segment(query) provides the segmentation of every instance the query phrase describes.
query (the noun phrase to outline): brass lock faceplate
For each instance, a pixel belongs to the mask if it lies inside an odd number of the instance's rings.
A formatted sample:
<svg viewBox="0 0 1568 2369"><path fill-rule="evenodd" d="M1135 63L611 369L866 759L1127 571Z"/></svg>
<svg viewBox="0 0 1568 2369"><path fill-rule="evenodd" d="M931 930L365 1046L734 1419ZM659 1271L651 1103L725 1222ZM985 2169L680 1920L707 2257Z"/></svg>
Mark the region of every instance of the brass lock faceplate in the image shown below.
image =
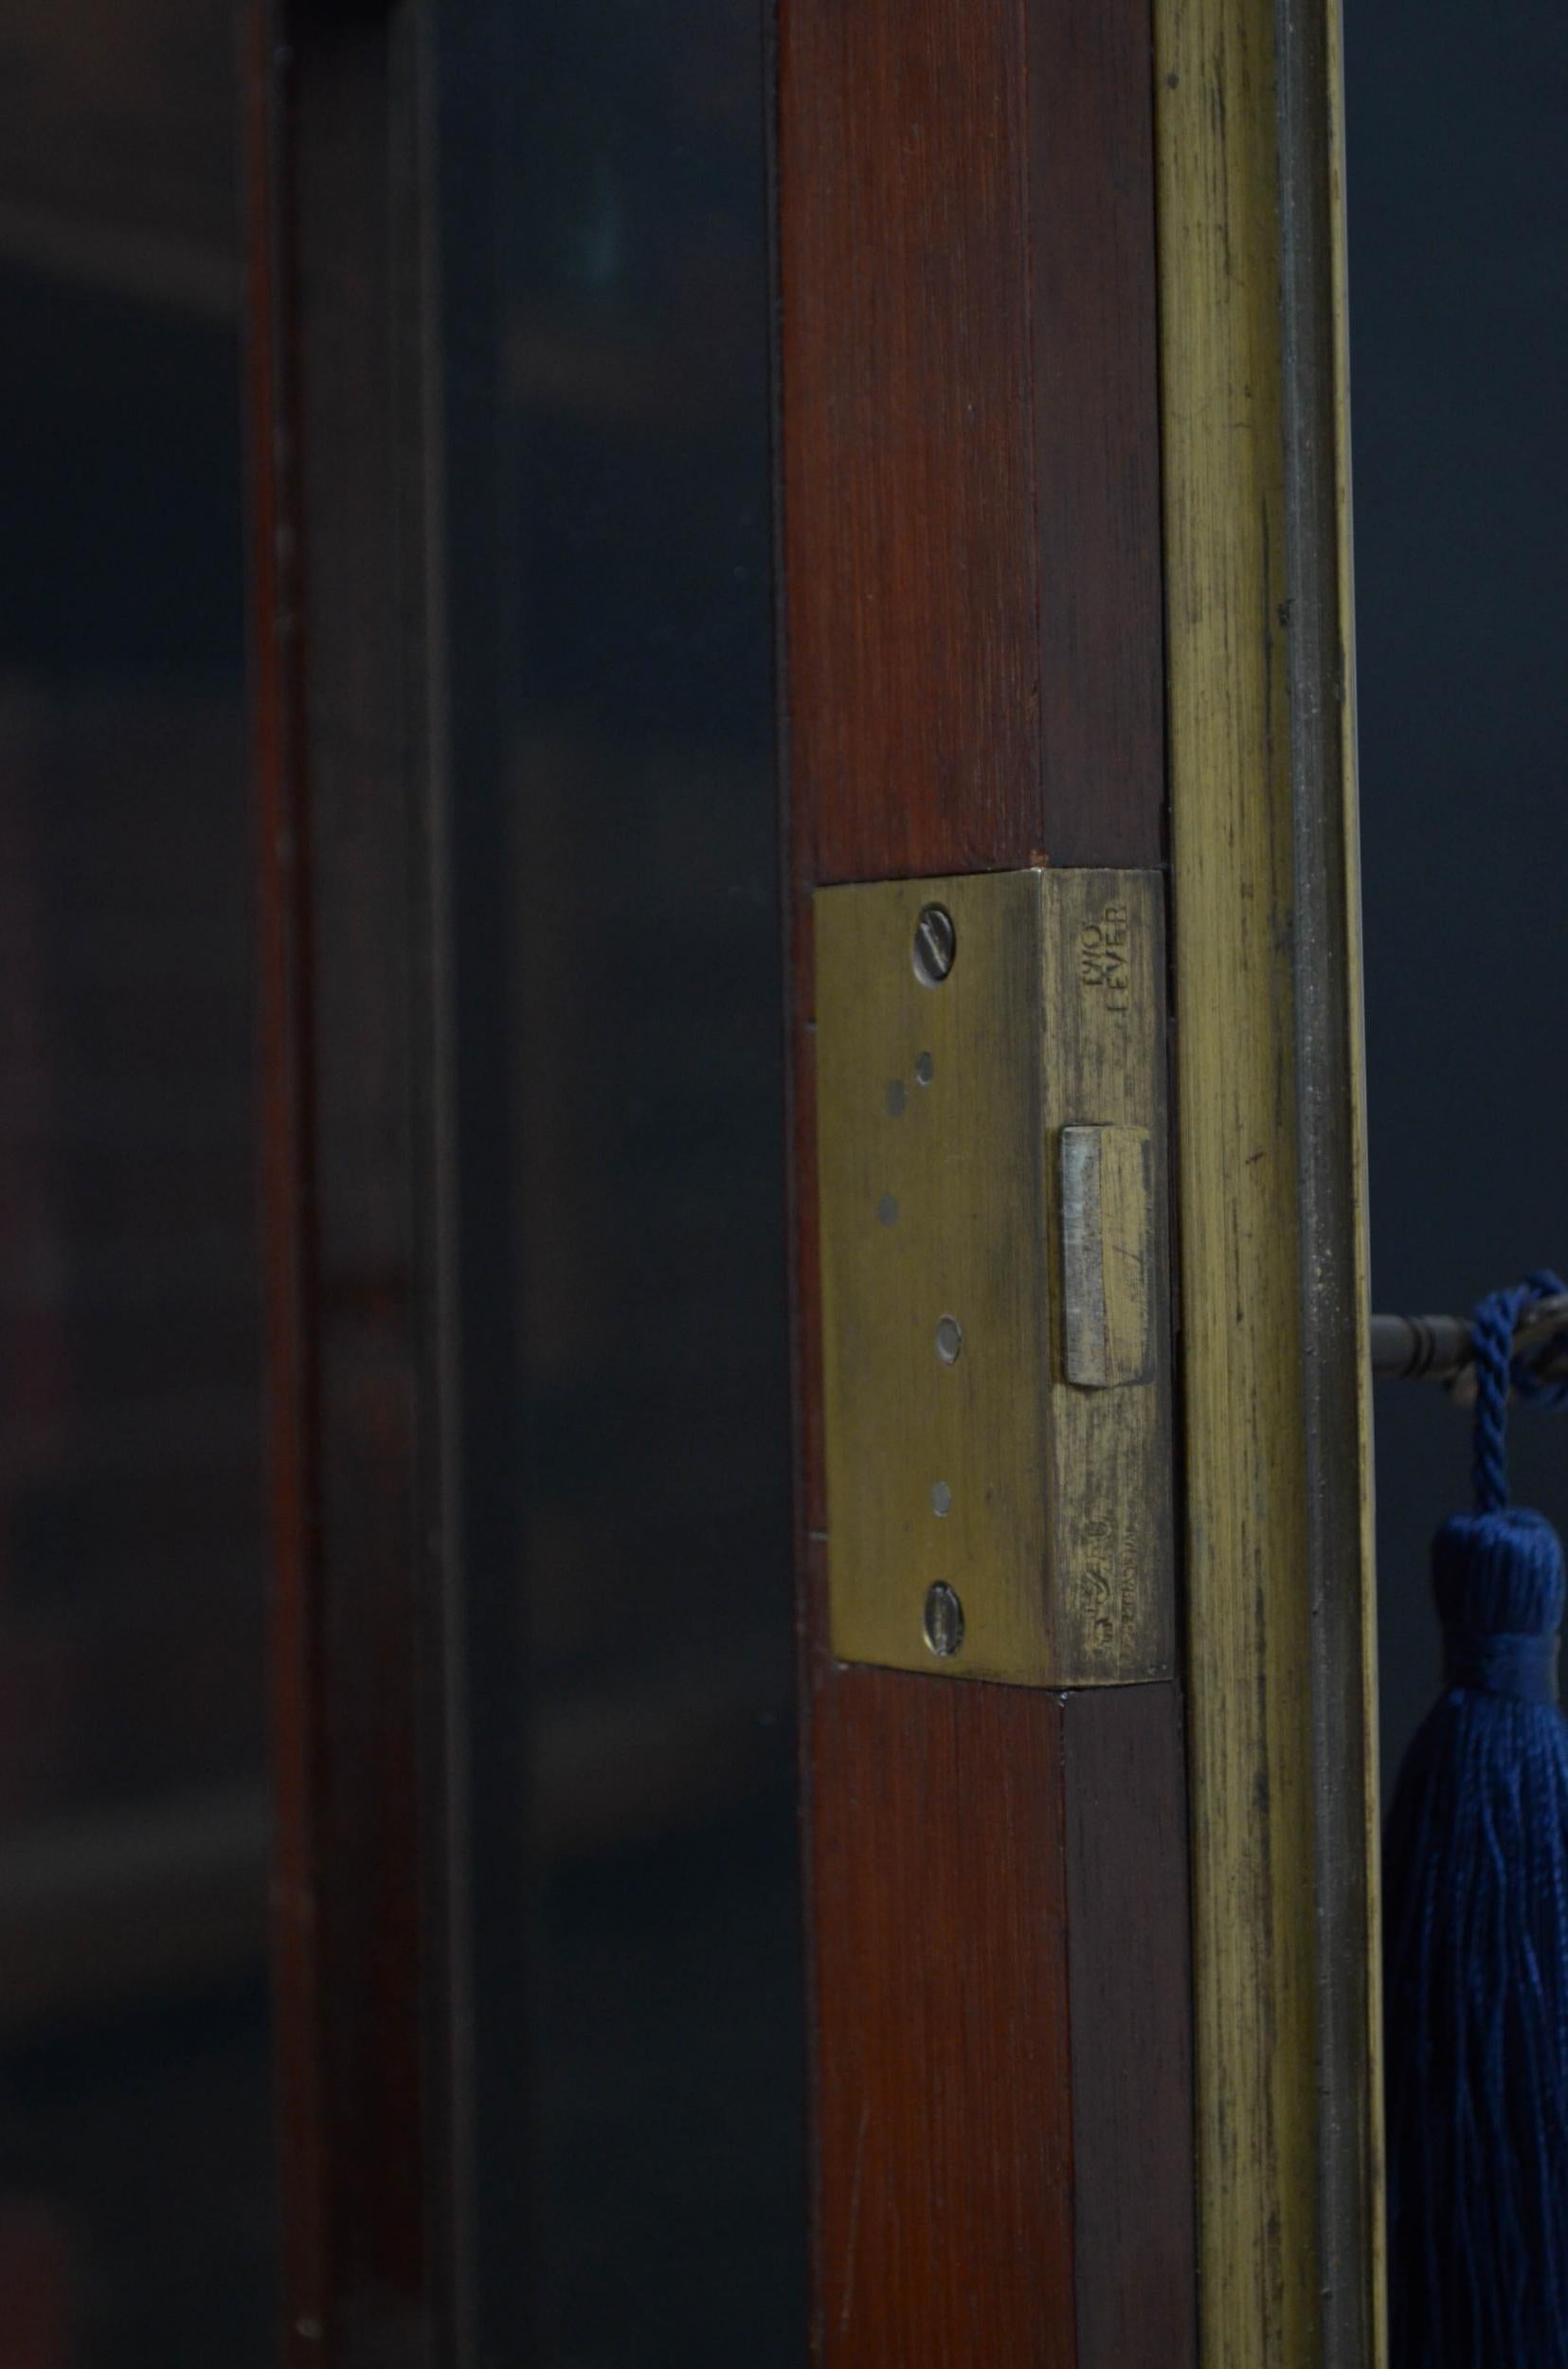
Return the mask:
<svg viewBox="0 0 1568 2369"><path fill-rule="evenodd" d="M834 1651L845 1660L1058 1688L1151 1678L1170 1671L1174 1642L1162 883L1153 873L1039 871L827 888L815 896L817 1062L831 1621Z"/></svg>

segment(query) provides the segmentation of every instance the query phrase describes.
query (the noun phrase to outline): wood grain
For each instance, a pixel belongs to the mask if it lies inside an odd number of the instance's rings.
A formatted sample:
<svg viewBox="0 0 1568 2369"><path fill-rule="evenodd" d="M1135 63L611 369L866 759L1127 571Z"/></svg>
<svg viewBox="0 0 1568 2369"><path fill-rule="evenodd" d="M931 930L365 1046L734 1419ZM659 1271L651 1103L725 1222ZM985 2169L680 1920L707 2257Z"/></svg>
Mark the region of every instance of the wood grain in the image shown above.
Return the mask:
<svg viewBox="0 0 1568 2369"><path fill-rule="evenodd" d="M809 783L810 870L820 882L1052 862L1143 865L1162 859L1162 728L1148 11L1139 0L1082 11L1063 0L782 0L779 18L778 253L785 317L782 364L784 564L790 580L790 714L796 778Z"/></svg>
<svg viewBox="0 0 1568 2369"><path fill-rule="evenodd" d="M1163 803L1149 14L1122 1L1090 13L1054 0L780 0L777 158L785 732L792 813L797 1387L817 2128L817 2351L824 2369L1179 2369L1193 2359L1193 2221L1181 1700L1170 1684L1073 1696L842 1666L826 1648L811 893L828 882L1054 863L1157 865Z"/></svg>
<svg viewBox="0 0 1568 2369"><path fill-rule="evenodd" d="M1183 1775L1178 1694L1170 1684L1060 1695L982 1684L962 1689L903 1673L819 1663L814 1690L814 1898L820 2189L819 2339L823 2360L866 2369L947 2369L957 2361L1148 2369L1193 2359L1195 2306Z"/></svg>
<svg viewBox="0 0 1568 2369"><path fill-rule="evenodd" d="M1147 0L1033 0L1026 6L1032 359L1042 801L1040 844L1055 864L1143 866L1162 859L1165 808L1159 451L1146 410L1158 373L1150 13Z"/></svg>
<svg viewBox="0 0 1568 2369"><path fill-rule="evenodd" d="M1062 1701L1050 1693L982 1685L961 1688L905 1673L820 1667L815 1696L814 1900L821 2210L820 2339L823 2360L856 2369L951 2369L958 2363L1042 2364L1078 2361L1073 2250L1072 2057L1068 1977Z"/></svg>
<svg viewBox="0 0 1568 2369"><path fill-rule="evenodd" d="M1185 1962L1189 1929L1183 1821L1185 1794L1180 1707L1175 1686L1150 1686L1068 1696L1064 1702L1063 1769L1074 2133L1074 2195L1079 2359L1085 2369L1192 2360L1195 2344L1194 2219L1191 2156L1192 2099L1189 1999L1186 1982L1159 1979L1161 1970Z"/></svg>

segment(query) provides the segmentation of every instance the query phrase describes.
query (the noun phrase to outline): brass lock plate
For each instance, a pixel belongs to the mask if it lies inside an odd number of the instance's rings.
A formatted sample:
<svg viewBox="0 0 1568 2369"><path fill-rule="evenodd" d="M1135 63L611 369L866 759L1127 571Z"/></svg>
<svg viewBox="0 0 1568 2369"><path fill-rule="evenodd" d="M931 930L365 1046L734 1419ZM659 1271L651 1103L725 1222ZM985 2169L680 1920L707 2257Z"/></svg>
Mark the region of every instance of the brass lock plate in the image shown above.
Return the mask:
<svg viewBox="0 0 1568 2369"><path fill-rule="evenodd" d="M817 1075L831 1629L838 1656L899 1668L1059 1688L1149 1678L1170 1671L1174 1642L1162 883L1155 874L1044 870L822 889L815 897Z"/></svg>

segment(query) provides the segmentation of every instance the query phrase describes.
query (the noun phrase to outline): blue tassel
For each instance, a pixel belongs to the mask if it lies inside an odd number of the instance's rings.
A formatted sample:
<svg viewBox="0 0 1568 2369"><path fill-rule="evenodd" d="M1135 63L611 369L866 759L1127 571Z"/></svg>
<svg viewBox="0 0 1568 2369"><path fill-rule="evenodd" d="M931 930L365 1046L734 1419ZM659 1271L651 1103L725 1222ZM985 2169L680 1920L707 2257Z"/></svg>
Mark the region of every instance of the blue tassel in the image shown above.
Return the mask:
<svg viewBox="0 0 1568 2369"><path fill-rule="evenodd" d="M1568 1727L1557 1706L1557 1637L1564 1607L1563 1549L1542 1516L1509 1508L1503 1436L1509 1392L1561 1404L1565 1393L1543 1385L1512 1356L1513 1330L1525 1307L1563 1286L1544 1273L1477 1309L1476 1512L1449 1520L1433 1544L1433 1584L1445 1642L1445 1691L1415 1737L1401 1770L1385 1836L1384 1891L1391 2292L1394 2369L1568 2369Z"/></svg>

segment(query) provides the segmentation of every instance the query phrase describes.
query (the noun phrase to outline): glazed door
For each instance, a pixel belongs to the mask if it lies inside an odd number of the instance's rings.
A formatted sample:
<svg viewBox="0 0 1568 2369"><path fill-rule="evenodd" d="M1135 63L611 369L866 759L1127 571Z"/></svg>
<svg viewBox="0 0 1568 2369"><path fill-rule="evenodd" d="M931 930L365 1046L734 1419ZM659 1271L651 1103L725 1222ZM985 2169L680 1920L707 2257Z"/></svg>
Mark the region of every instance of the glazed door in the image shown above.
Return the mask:
<svg viewBox="0 0 1568 2369"><path fill-rule="evenodd" d="M1369 2368L1379 2359L1356 940L1332 15L1229 0L858 0L516 10L500 0L260 0L250 22L255 638L266 978L280 2024L291 2360L501 2369L824 2362L831 2369Z"/></svg>

